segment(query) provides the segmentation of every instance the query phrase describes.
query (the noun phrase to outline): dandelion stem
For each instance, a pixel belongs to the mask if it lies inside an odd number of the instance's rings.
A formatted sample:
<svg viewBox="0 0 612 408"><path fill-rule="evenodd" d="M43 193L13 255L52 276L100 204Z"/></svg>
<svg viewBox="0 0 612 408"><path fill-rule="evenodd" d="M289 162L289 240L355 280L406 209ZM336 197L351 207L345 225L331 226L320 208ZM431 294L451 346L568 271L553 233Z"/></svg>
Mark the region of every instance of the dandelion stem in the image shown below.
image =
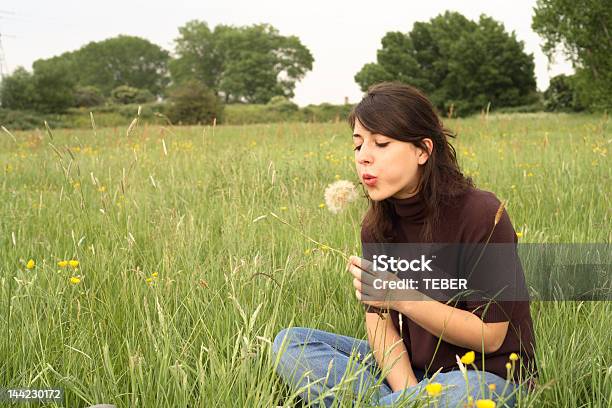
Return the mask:
<svg viewBox="0 0 612 408"><path fill-rule="evenodd" d="M276 214L274 212L270 212L270 215L277 219L284 224L288 226L294 230L307 239L316 244L322 246L324 246L332 251L337 253L344 258L347 262L349 261L349 257L343 252L337 249L333 248L328 245L323 244L310 237L297 228L281 218Z"/></svg>

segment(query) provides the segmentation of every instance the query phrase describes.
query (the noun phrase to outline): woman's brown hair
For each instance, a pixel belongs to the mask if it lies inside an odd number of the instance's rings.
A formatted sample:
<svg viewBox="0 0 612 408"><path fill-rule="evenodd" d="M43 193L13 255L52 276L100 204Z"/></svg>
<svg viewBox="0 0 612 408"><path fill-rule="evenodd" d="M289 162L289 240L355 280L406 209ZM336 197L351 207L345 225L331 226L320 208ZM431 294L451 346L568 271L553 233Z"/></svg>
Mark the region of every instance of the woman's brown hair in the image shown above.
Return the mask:
<svg viewBox="0 0 612 408"><path fill-rule="evenodd" d="M352 110L348 118L349 124L353 130L357 119L370 132L387 136L402 141L409 142L416 146L428 151L424 138L430 138L433 142L433 148L427 161L423 165L418 190L421 194L425 204L426 216L422 233L422 242L430 242L439 219L441 206L452 203L453 199L467 191L473 184L471 178L463 176L459 168L455 150L448 139L456 136L444 127L431 102L420 90L406 84L395 82L383 82L370 87L364 97ZM368 197L370 204L362 224L377 242L390 242L395 238L394 225L396 215L392 205L387 200L375 201Z"/></svg>

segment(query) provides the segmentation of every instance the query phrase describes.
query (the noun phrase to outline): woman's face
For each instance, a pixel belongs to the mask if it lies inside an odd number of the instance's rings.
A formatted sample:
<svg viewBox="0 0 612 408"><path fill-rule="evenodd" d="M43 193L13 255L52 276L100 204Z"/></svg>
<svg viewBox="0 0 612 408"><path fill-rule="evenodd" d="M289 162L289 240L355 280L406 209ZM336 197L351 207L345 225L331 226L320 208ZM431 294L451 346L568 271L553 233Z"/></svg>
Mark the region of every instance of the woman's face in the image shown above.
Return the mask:
<svg viewBox="0 0 612 408"><path fill-rule="evenodd" d="M355 150L355 160L357 173L361 181L367 190L370 198L375 201L380 201L389 197L400 198L406 198L416 194L421 172L420 166L426 162L429 156L427 152L409 142L404 142L381 134L371 133L356 119L353 131L353 143ZM430 152L433 142L428 137L424 140Z"/></svg>

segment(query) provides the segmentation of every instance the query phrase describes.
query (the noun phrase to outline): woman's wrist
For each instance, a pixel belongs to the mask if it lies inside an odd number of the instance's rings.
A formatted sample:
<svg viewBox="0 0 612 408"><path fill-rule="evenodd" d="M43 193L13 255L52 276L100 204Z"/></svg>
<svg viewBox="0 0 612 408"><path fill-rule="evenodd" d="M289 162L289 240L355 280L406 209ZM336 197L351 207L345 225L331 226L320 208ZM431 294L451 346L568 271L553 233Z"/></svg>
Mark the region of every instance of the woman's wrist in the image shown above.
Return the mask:
<svg viewBox="0 0 612 408"><path fill-rule="evenodd" d="M388 377L387 380L389 383L390 387L393 391L394 392L400 391L409 387L414 386L418 384L418 382L417 378L413 375L408 375L402 383L398 385L394 384L393 385L391 380L390 382Z"/></svg>
<svg viewBox="0 0 612 408"><path fill-rule="evenodd" d="M415 303L418 301L408 300L405 300L401 301L396 301L393 306L393 309L399 313L408 317L410 316L410 312L414 309Z"/></svg>

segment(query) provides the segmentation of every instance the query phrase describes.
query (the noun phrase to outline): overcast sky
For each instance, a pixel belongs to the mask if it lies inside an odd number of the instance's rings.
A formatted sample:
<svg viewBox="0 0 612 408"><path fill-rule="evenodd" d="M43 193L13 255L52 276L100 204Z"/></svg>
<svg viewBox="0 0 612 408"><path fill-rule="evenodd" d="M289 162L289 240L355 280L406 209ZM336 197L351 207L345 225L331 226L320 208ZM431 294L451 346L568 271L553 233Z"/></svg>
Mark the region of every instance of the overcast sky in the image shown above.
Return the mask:
<svg viewBox="0 0 612 408"><path fill-rule="evenodd" d="M530 28L535 0L519 0L457 1L445 0L411 1L310 0L297 2L288 0L222 0L214 1L178 0L165 2L110 0L96 2L68 0L41 1L25 0L3 0L0 6L0 31L5 60L9 72L20 66L30 69L33 61L76 49L91 41L98 41L121 34L143 37L171 51L180 26L193 19L205 20L211 28L218 24L248 25L256 23L270 23L284 35L296 35L311 51L315 59L313 69L296 87L294 100L300 105L323 102L342 103L346 95L352 103L358 101L362 94L353 77L365 63L374 62L381 38L389 31L409 32L416 21L426 21L446 10L458 11L470 19L477 19L481 12L503 22L507 31L515 31L518 39L524 41L527 53L533 53L535 58L535 72L539 89L546 89L550 77L560 73L572 73L571 65L562 58L550 66L540 47L541 40Z"/></svg>

